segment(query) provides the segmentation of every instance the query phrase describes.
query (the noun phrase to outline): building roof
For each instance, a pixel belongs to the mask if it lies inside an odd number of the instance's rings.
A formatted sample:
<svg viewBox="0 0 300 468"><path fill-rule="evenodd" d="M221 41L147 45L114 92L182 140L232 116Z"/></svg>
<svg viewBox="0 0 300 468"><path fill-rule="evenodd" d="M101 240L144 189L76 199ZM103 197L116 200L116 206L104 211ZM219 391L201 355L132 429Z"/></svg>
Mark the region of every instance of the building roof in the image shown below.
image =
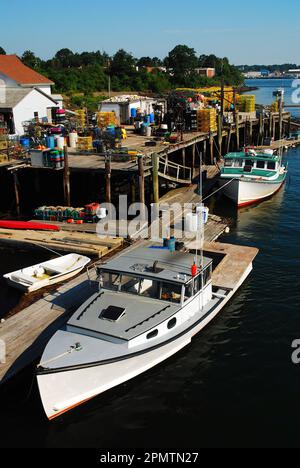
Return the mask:
<svg viewBox="0 0 300 468"><path fill-rule="evenodd" d="M20 85L39 85L54 84L50 79L38 73L32 69L23 64L21 60L15 55L0 55L0 73L2 73L15 81Z"/></svg>
<svg viewBox="0 0 300 468"><path fill-rule="evenodd" d="M13 109L20 102L29 94L33 91L33 89L46 97L50 100L55 104L57 104L57 103L53 98L37 88L6 88L5 91L4 100L0 99L0 109Z"/></svg>

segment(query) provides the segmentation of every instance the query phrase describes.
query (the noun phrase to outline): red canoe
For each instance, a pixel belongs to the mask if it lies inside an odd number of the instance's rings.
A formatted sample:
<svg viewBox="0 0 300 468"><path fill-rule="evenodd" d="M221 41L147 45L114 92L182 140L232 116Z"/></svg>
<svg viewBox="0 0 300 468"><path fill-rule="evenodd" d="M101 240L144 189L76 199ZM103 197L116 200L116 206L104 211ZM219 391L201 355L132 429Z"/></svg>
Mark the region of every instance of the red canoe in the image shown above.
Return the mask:
<svg viewBox="0 0 300 468"><path fill-rule="evenodd" d="M59 226L48 224L32 222L10 221L0 221L0 228L5 229L29 230L37 230L56 231L60 231L60 230Z"/></svg>

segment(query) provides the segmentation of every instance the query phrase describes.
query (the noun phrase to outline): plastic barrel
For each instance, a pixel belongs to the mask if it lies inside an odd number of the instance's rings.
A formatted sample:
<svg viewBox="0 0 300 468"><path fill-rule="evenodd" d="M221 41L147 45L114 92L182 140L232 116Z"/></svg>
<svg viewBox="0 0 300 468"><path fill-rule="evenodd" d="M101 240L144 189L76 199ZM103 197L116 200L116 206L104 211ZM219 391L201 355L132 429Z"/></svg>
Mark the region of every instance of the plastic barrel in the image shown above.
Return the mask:
<svg viewBox="0 0 300 468"><path fill-rule="evenodd" d="M136 108L132 108L131 111L131 117L134 118L137 116L137 109Z"/></svg>
<svg viewBox="0 0 300 468"><path fill-rule="evenodd" d="M154 113L151 113L150 116L150 123L154 123L155 121L155 117Z"/></svg>
<svg viewBox="0 0 300 468"><path fill-rule="evenodd" d="M30 146L30 138L28 137L22 137L20 140L20 145L24 148L29 148Z"/></svg>
<svg viewBox="0 0 300 468"><path fill-rule="evenodd" d="M175 252L176 250L176 241L174 237L171 237L169 241L169 248L170 252Z"/></svg>
<svg viewBox="0 0 300 468"><path fill-rule="evenodd" d="M47 148L54 149L55 147L55 138L52 136L47 136L46 139L46 144Z"/></svg>

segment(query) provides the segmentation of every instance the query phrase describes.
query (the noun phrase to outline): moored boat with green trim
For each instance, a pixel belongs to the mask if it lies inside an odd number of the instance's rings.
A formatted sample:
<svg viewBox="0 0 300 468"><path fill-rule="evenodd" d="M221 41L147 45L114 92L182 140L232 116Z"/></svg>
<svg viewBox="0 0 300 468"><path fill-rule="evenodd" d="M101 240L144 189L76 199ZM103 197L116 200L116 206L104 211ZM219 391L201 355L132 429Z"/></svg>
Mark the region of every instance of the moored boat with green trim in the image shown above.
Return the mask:
<svg viewBox="0 0 300 468"><path fill-rule="evenodd" d="M224 158L224 165L221 171L220 182L220 186L223 187L223 193L240 207L257 203L273 196L282 186L286 179L287 173L287 169L282 163L282 159L280 155L275 155L272 150L266 150L260 153L256 153L253 149L243 152L229 153Z"/></svg>

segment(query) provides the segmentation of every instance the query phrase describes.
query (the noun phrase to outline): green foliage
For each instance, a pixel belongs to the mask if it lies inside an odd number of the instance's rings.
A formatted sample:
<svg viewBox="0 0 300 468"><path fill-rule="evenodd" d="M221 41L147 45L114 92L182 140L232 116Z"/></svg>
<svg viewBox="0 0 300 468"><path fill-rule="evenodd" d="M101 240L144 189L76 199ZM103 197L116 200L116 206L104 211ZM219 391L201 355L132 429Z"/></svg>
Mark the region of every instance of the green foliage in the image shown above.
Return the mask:
<svg viewBox="0 0 300 468"><path fill-rule="evenodd" d="M75 95L71 102L76 106L81 107L87 106L95 111L100 98L93 98L93 93L108 90L109 75L111 80L111 87L113 91L133 91L163 93L168 91L175 87L192 87L217 85L223 80L225 84L240 85L243 81L242 74L238 69L230 64L227 58L220 59L214 55L203 55L197 57L195 50L185 45L177 45L163 61L157 57L143 57L138 60L131 54L122 49L118 50L114 56L110 57L107 53L98 51L92 52L73 53L71 49L65 48L58 51L52 59L43 61L30 51L25 51L21 59L25 64L48 77L55 83L54 92ZM216 67L216 77L212 79L199 75L194 70L199 67ZM164 64L168 68L167 73L160 69ZM152 72L146 69L151 66ZM81 92L84 96L78 96Z"/></svg>
<svg viewBox="0 0 300 468"><path fill-rule="evenodd" d="M75 107L79 109L86 108L88 108L90 111L95 112L98 110L99 104L102 101L108 98L108 96L94 96L90 94L86 94L88 95L73 95L71 98L71 104Z"/></svg>

